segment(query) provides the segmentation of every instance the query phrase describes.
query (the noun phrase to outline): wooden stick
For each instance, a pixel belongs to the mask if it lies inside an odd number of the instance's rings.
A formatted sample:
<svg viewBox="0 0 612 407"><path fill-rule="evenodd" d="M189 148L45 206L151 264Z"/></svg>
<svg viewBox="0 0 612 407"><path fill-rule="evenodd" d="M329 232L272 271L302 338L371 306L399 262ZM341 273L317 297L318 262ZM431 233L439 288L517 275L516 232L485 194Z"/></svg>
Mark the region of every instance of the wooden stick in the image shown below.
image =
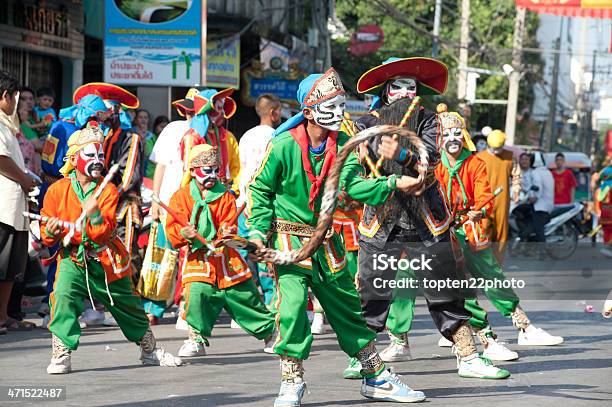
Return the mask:
<svg viewBox="0 0 612 407"><path fill-rule="evenodd" d="M421 97L416 95L412 100L400 123L398 127L405 127L409 119L417 107L420 103ZM379 170L382 166L385 158L381 156L376 164L376 169ZM397 139L397 135L393 135L394 139Z"/></svg>
<svg viewBox="0 0 612 407"><path fill-rule="evenodd" d="M93 198L97 200L106 186L115 176L119 169L119 164L114 164L109 170L107 174L100 185L94 193ZM65 236L63 240L63 244L65 247L69 245L71 238L74 237L75 232L77 231L81 232L83 227L83 222L87 212L83 209L80 215L75 222L75 228L70 229L69 233Z"/></svg>
<svg viewBox="0 0 612 407"><path fill-rule="evenodd" d="M25 211L22 213L24 217L34 220L36 220L44 222L48 222L50 218L46 216L43 216ZM75 226L75 224L67 221L61 220L59 220L59 226L62 228L69 229L73 229Z"/></svg>
<svg viewBox="0 0 612 407"><path fill-rule="evenodd" d="M188 222L183 221L175 211L161 201L157 195L153 194L152 199L170 215L174 218L179 225L183 227L190 226ZM209 245L205 238L200 235L196 233L196 238L203 244L207 246Z"/></svg>
<svg viewBox="0 0 612 407"><path fill-rule="evenodd" d="M373 161L367 152L364 157L366 164L372 173L376 177L381 177L380 171L376 167ZM350 114L347 112L345 112L343 122L344 126L347 130L348 135L352 138L355 134L354 130L350 122Z"/></svg>

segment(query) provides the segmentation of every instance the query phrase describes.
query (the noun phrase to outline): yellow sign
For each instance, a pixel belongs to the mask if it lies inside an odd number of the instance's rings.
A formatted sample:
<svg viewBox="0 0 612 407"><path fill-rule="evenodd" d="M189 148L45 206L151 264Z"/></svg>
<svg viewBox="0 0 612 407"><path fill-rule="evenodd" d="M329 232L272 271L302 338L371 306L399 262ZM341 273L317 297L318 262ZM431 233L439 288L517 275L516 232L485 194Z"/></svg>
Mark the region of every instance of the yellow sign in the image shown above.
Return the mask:
<svg viewBox="0 0 612 407"><path fill-rule="evenodd" d="M238 36L235 36L227 38L207 41L207 56L206 63L207 67L206 76L206 86L218 88L231 88L239 89L240 67L240 40Z"/></svg>

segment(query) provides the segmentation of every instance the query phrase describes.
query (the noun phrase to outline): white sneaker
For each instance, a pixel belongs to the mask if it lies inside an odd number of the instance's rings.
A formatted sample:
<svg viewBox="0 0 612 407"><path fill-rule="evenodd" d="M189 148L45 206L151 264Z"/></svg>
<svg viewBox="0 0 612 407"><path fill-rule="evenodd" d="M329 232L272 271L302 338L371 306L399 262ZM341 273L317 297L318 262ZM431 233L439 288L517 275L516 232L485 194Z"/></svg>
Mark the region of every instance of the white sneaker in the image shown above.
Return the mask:
<svg viewBox="0 0 612 407"><path fill-rule="evenodd" d="M564 342L564 338L560 336L552 336L542 329L535 327L532 323L527 328L523 330L519 330L518 345L525 346L552 346L560 344Z"/></svg>
<svg viewBox="0 0 612 407"><path fill-rule="evenodd" d="M487 358L492 360L501 361L509 361L519 359L519 354L509 349L502 343L498 342L493 337L487 336L486 339L486 344L483 344L484 348L482 355Z"/></svg>
<svg viewBox="0 0 612 407"><path fill-rule="evenodd" d="M165 351L163 347L157 347L150 353L146 353L141 350L141 355L140 359L144 365L153 365L165 367L177 367L183 364L179 357L175 357L171 354Z"/></svg>
<svg viewBox="0 0 612 407"><path fill-rule="evenodd" d="M379 375L372 378L364 378L362 382L361 393L366 398L383 401L392 401L404 403L419 402L424 401L426 398L424 393L420 391L415 391L402 381L400 376L394 373L392 369L386 369Z"/></svg>
<svg viewBox="0 0 612 407"><path fill-rule="evenodd" d="M181 347L178 352L178 357L188 357L205 356L206 354L205 348L204 344L189 340L184 340L184 344Z"/></svg>
<svg viewBox="0 0 612 407"><path fill-rule="evenodd" d="M231 329L241 329L240 325L235 321L233 320L231 320L231 324L230 325Z"/></svg>
<svg viewBox="0 0 612 407"><path fill-rule="evenodd" d="M439 340L438 342L438 346L441 347L451 347L453 346L453 342L442 336Z"/></svg>
<svg viewBox="0 0 612 407"><path fill-rule="evenodd" d="M175 329L184 331L188 331L189 327L188 323L180 316L179 316L177 320L175 325Z"/></svg>
<svg viewBox="0 0 612 407"><path fill-rule="evenodd" d="M95 326L102 325L103 321L104 321L105 317L104 311L100 310L100 311L92 309L86 309L82 315L82 321L88 326Z"/></svg>
<svg viewBox="0 0 612 407"><path fill-rule="evenodd" d="M274 347L279 334L278 330L275 329L271 336L266 340L265 339L264 352L270 354L274 354Z"/></svg>
<svg viewBox="0 0 612 407"><path fill-rule="evenodd" d="M315 311L311 327L311 331L313 335L321 335L326 333L325 322L324 313L316 312Z"/></svg>
<svg viewBox="0 0 612 407"><path fill-rule="evenodd" d="M392 362L407 361L412 359L408 340L407 333L402 334L398 336L389 333L389 335L391 342L384 350L380 352L381 359L385 362Z"/></svg>
<svg viewBox="0 0 612 407"><path fill-rule="evenodd" d="M119 326L114 317L112 316L109 317L104 319L103 324L105 326L113 327L117 327Z"/></svg>
<svg viewBox="0 0 612 407"><path fill-rule="evenodd" d="M475 353L466 357L461 357L457 356L458 374L460 377L467 378L494 379L504 379L510 376L510 374L507 370L496 367L490 360Z"/></svg>
<svg viewBox="0 0 612 407"><path fill-rule="evenodd" d="M52 358L50 363L47 368L47 374L66 374L71 372L71 354L65 354L57 358Z"/></svg>
<svg viewBox="0 0 612 407"><path fill-rule="evenodd" d="M301 379L297 379L293 382L281 381L281 386L277 397L274 403L274 407L301 407L301 400L306 390L306 383Z"/></svg>

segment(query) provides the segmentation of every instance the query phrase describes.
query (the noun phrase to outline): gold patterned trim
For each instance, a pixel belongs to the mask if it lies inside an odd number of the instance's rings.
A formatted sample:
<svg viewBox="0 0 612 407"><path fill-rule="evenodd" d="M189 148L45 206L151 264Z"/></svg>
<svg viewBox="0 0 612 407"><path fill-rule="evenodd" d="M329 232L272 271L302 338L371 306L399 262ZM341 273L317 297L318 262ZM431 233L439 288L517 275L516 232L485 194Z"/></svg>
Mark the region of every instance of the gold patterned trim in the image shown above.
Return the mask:
<svg viewBox="0 0 612 407"><path fill-rule="evenodd" d="M271 232L282 233L296 236L305 237L311 238L315 231L314 227L306 224L295 222L288 221L280 219L275 219L277 220L272 221L270 230ZM326 233L325 239L328 239L332 237L334 233L334 228L329 228Z"/></svg>

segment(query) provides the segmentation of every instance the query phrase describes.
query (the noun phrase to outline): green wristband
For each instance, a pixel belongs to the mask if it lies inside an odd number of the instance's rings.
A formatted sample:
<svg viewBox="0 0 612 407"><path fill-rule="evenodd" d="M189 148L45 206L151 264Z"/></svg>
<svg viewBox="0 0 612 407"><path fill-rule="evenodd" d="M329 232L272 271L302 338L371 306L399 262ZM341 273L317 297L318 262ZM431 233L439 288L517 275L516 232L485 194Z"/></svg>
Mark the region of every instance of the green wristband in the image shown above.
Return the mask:
<svg viewBox="0 0 612 407"><path fill-rule="evenodd" d="M391 190L395 190L397 189L396 184L397 180L397 176L394 174L393 174L389 176L387 180L387 185Z"/></svg>

